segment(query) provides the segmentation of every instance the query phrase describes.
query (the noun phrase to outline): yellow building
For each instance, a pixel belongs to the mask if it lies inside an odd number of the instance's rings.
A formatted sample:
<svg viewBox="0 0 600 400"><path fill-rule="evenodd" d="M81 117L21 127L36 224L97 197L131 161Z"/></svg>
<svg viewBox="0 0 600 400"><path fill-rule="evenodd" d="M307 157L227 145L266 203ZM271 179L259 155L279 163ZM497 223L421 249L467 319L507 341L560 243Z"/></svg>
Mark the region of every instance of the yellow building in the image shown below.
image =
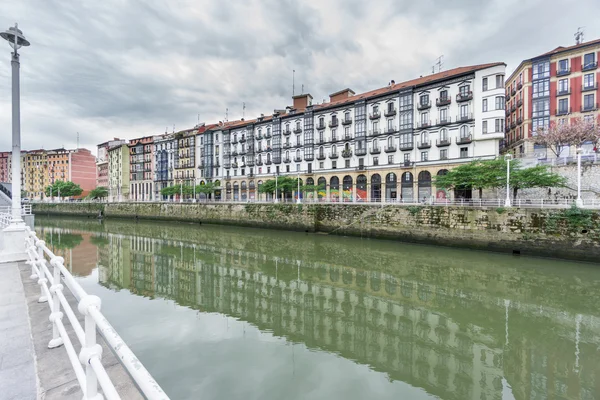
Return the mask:
<svg viewBox="0 0 600 400"><path fill-rule="evenodd" d="M197 128L176 132L175 137L177 145L177 149L175 153L175 157L174 164L175 172L174 176L175 184L194 185L196 177L196 148L195 144L197 131Z"/></svg>
<svg viewBox="0 0 600 400"><path fill-rule="evenodd" d="M61 149L50 150L47 152L48 172L48 181L50 185L55 183L57 181L66 181L70 180L69 173L69 154L73 152L72 150L67 150L63 148Z"/></svg>
<svg viewBox="0 0 600 400"><path fill-rule="evenodd" d="M49 185L48 176L48 164L46 151L42 150L34 150L26 153L22 169L24 170L24 185L23 187L28 197L36 199L41 199L45 197L45 188Z"/></svg>
<svg viewBox="0 0 600 400"><path fill-rule="evenodd" d="M108 183L109 195L109 201L120 201L129 199L130 187L130 164L129 149L128 145L124 143L108 149L109 177Z"/></svg>

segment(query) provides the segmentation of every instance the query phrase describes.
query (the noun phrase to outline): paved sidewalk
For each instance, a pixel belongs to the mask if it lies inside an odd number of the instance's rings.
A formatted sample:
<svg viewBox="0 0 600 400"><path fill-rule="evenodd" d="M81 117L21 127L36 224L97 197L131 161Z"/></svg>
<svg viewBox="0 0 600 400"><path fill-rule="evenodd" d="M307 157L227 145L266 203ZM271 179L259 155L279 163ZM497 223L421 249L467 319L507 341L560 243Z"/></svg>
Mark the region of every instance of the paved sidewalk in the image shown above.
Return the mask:
<svg viewBox="0 0 600 400"><path fill-rule="evenodd" d="M38 393L31 329L29 321L27 304L19 269L17 263L2 263L0 267L0 399L5 400L23 400L36 399Z"/></svg>

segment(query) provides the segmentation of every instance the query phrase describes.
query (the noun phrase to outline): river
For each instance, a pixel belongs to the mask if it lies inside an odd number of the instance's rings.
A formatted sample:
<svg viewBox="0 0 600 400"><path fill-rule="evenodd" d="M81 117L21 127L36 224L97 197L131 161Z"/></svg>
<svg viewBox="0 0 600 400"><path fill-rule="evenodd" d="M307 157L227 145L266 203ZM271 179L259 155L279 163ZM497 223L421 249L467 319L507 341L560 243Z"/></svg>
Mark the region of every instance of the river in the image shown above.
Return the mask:
<svg viewBox="0 0 600 400"><path fill-rule="evenodd" d="M600 388L600 265L385 241L266 230L177 223L36 217L36 230L54 251L65 258L65 263L87 291L102 298L102 311L172 399L346 399L596 399Z"/></svg>

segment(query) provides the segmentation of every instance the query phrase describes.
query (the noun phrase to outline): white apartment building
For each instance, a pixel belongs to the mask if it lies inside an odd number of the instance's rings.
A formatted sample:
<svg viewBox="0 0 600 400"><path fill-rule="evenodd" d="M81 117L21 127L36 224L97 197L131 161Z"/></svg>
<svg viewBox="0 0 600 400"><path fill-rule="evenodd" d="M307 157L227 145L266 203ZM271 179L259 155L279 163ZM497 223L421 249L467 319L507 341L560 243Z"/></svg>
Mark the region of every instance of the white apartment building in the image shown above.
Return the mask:
<svg viewBox="0 0 600 400"><path fill-rule="evenodd" d="M306 195L334 201L417 201L472 196L469 190L452 193L434 187L434 176L445 173L454 166L477 159L492 159L499 155L499 142L504 136L504 85L505 63L493 63L453 69L401 83L392 82L386 87L360 94L347 89L331 94L329 102L313 106L310 94L294 96L294 106L250 121L239 121L222 124L203 133L199 161L202 180L218 181L224 189L223 199L245 201L259 198L258 189L262 182L278 175L299 176L304 183L322 185L323 190Z"/></svg>

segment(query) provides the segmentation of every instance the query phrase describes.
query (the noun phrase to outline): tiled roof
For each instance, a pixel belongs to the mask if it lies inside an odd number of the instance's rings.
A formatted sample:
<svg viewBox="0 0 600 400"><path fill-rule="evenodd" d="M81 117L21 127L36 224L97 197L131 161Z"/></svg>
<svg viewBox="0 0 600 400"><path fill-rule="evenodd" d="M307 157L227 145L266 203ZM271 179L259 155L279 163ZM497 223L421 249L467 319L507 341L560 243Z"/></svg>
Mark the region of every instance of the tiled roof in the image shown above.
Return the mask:
<svg viewBox="0 0 600 400"><path fill-rule="evenodd" d="M560 46L548 52L542 54L533 58L537 58L550 55L558 54L564 52L595 45L600 45L600 39L599 39L588 42L585 42L578 44L566 47Z"/></svg>

